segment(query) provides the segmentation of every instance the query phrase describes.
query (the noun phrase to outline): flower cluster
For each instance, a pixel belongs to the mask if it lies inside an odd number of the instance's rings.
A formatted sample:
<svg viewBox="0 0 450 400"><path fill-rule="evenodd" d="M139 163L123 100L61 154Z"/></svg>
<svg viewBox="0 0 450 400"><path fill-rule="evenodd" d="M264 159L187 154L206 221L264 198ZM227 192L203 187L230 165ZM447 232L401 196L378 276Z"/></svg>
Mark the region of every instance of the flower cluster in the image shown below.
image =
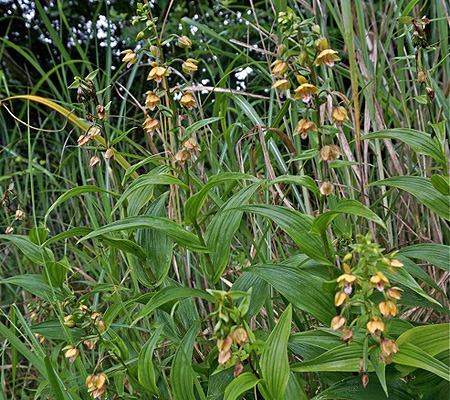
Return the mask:
<svg viewBox="0 0 450 400"><path fill-rule="evenodd" d="M105 382L108 382L108 378L103 372L98 374L92 374L88 375L85 382L88 389L89 394L95 399L101 399L106 392Z"/></svg>
<svg viewBox="0 0 450 400"><path fill-rule="evenodd" d="M351 246L352 251L343 258L344 273L335 280L339 289L335 294L335 305L341 309L340 314L332 319L331 326L333 330L342 330L342 339L347 343L353 339L353 332L359 328L365 329L366 334L378 343L380 347L380 357L384 363L389 363L391 355L396 353L397 347L395 341L386 337L387 333L387 323L389 319L398 315L397 301L401 299L400 288L392 285L391 280L387 277L386 273L396 274L396 269L404 265L394 258L395 253L388 256L383 255L380 246L371 242L370 234L366 236L358 235L358 244Z"/></svg>

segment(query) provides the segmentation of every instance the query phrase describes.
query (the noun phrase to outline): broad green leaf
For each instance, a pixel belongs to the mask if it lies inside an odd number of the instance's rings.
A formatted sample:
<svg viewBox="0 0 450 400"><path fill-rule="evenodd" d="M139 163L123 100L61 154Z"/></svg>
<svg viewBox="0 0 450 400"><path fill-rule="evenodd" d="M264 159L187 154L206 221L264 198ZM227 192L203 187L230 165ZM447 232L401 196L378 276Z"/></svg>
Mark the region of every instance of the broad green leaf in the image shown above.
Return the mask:
<svg viewBox="0 0 450 400"><path fill-rule="evenodd" d="M289 363L287 351L287 344L291 330L292 310L290 303L279 319L277 324L269 336L266 342L266 346L261 353L260 363L260 367L263 381L259 383L260 390L267 400L281 400L289 380L290 374L289 367Z"/></svg>
<svg viewBox="0 0 450 400"><path fill-rule="evenodd" d="M444 176L435 174L431 176L431 183L435 189L436 189L443 194L449 197L450 193L450 177L446 176L445 178Z"/></svg>
<svg viewBox="0 0 450 400"><path fill-rule="evenodd" d="M5 240L14 243L27 258L31 261L39 265L45 265L45 261L54 261L54 256L52 252L48 249L42 249L36 244L31 241L28 236L23 235L5 234L0 234L0 240Z"/></svg>
<svg viewBox="0 0 450 400"><path fill-rule="evenodd" d="M450 381L450 367L437 359L422 349L410 343L404 343L400 345L397 353L392 356L392 361L399 364L415 368L420 368L431 372L448 381ZM446 340L448 342L448 334Z"/></svg>
<svg viewBox="0 0 450 400"><path fill-rule="evenodd" d="M52 389L53 393L55 394L56 398L63 400L72 398L67 394L67 389L62 385L61 378L57 374L54 369L53 365L47 355L44 359L45 366L47 371L48 380Z"/></svg>
<svg viewBox="0 0 450 400"><path fill-rule="evenodd" d="M450 220L450 197L444 195L433 187L429 178L410 176L398 176L371 183L367 186L391 186L406 191L415 197L420 202L446 220Z"/></svg>
<svg viewBox="0 0 450 400"><path fill-rule="evenodd" d="M252 185L242 189L227 201L224 204L211 222L207 227L204 235L207 246L210 251L211 266L213 270L209 272L214 283L218 282L227 265L230 252L230 247L232 239L240 224L243 215L243 211L234 209L246 203L259 187L258 183Z"/></svg>
<svg viewBox="0 0 450 400"><path fill-rule="evenodd" d="M207 249L201 245L196 235L183 228L175 222L167 218L150 216L137 216L122 219L97 229L80 239L79 241L83 241L102 235L114 232L131 230L148 228L157 230L162 232L171 238L180 245L195 251L205 252Z"/></svg>
<svg viewBox="0 0 450 400"><path fill-rule="evenodd" d="M61 288L67 276L68 271L71 269L67 257L65 257L59 261L50 261L45 264L43 273L44 281L49 284L55 287L59 287Z"/></svg>
<svg viewBox="0 0 450 400"><path fill-rule="evenodd" d="M411 395L408 391L404 382L400 380L386 382L390 395L388 399L376 377L371 375L368 386L364 388L362 384L362 380L360 376L350 377L339 381L312 398L311 400L380 400L384 399L401 400L412 400Z"/></svg>
<svg viewBox="0 0 450 400"><path fill-rule="evenodd" d="M151 270L156 279L156 282L151 282L145 269L140 263L135 263L135 268L138 274L138 279L144 284L149 284L159 286L166 276L170 268L173 252L173 241L166 235L159 231L148 229L139 229L136 233L136 241L141 245L145 252L148 263ZM168 192L167 192L147 208L145 215L162 217L166 217L166 210L165 203Z"/></svg>
<svg viewBox="0 0 450 400"><path fill-rule="evenodd" d="M322 287L323 280L311 273L300 268L282 265L256 265L244 270L250 273L257 275L266 281L271 285L289 301L292 305L310 313L323 323L328 325L335 314L335 306L330 296L325 296Z"/></svg>
<svg viewBox="0 0 450 400"><path fill-rule="evenodd" d="M118 208L130 195L139 189L145 187L157 185L176 185L188 190L188 188L183 182L174 176L168 173L160 173L156 174L153 172L141 176L132 182L124 192L115 206L114 210Z"/></svg>
<svg viewBox="0 0 450 400"><path fill-rule="evenodd" d="M277 225L288 234L297 245L303 253L319 263L326 265L331 265L330 261L326 258L322 240L319 236L310 233L313 223L313 218L300 212L279 206L269 205L250 205L240 207L241 210L261 215L272 220Z"/></svg>
<svg viewBox="0 0 450 400"><path fill-rule="evenodd" d="M433 243L425 243L423 244L413 245L400 249L398 253L400 255L410 258L428 261L435 266L446 271L450 271L450 246L441 244Z"/></svg>
<svg viewBox="0 0 450 400"><path fill-rule="evenodd" d="M277 177L274 179L268 182L269 185L273 185L279 183L289 183L298 185L303 186L307 188L317 196L319 196L319 190L317 185L313 178L309 176L282 175Z"/></svg>
<svg viewBox="0 0 450 400"><path fill-rule="evenodd" d="M170 287L166 287L155 293L138 315L134 317L133 325L137 323L137 321L149 314L154 310L159 307L169 302L176 301L191 297L199 297L211 302L216 302L213 296L203 290L185 287L172 286Z"/></svg>
<svg viewBox="0 0 450 400"><path fill-rule="evenodd" d="M245 392L251 389L257 385L261 380L256 377L256 376L249 372L245 372L240 375L236 378L226 387L224 395L224 400L235 400L240 399Z"/></svg>
<svg viewBox="0 0 450 400"><path fill-rule="evenodd" d="M249 308L245 316L247 319L257 314L263 306L266 299L269 294L269 286L267 282L263 279L257 275L248 272L244 272L235 280L232 286L232 291L239 291L246 292L251 289L250 303Z"/></svg>
<svg viewBox="0 0 450 400"><path fill-rule="evenodd" d="M42 275L32 274L25 274L23 275L19 275L12 277L6 279L0 280L0 284L10 284L19 286L40 298L48 301L52 303L55 299L60 301L64 299L64 297L60 289L56 288L52 288L50 285L45 282Z"/></svg>
<svg viewBox="0 0 450 400"><path fill-rule="evenodd" d="M205 126L209 125L222 119L222 117L214 117L210 118L202 119L190 125L186 128L186 134L191 135L199 130Z"/></svg>
<svg viewBox="0 0 450 400"><path fill-rule="evenodd" d="M343 344L328 351L311 360L291 365L291 370L294 372L319 372L323 371L342 372L358 372L360 369L360 360L363 354L363 347L361 343L355 343L353 342L348 345ZM369 364L369 371L374 370Z"/></svg>
<svg viewBox="0 0 450 400"><path fill-rule="evenodd" d="M195 340L197 336L200 324L195 322L188 331L182 340L180 345L177 350L173 359L170 377L171 386L174 398L178 400L191 400L196 399L194 392L194 379L195 379L192 368L192 357Z"/></svg>
<svg viewBox="0 0 450 400"><path fill-rule="evenodd" d="M413 149L417 153L430 156L440 163L445 165L445 155L443 155L438 144L432 139L430 135L424 132L417 130L405 128L397 128L384 130L371 133L362 137L361 140L372 139L386 139L386 138L399 140L405 143Z"/></svg>
<svg viewBox="0 0 450 400"><path fill-rule="evenodd" d="M119 197L119 194L103 189L103 188L91 185L86 185L84 186L80 186L70 189L60 196L50 207L47 211L44 217L44 221L46 221L50 213L56 208L64 202L72 197L79 196L80 194L96 192L109 194L114 197Z"/></svg>
<svg viewBox="0 0 450 400"><path fill-rule="evenodd" d="M289 380L285 391L282 399L285 400L308 400L308 398L302 386L301 380L297 378L295 373L294 375L291 371Z"/></svg>
<svg viewBox="0 0 450 400"><path fill-rule="evenodd" d="M217 175L211 177L207 183L202 187L200 191L193 195L188 198L185 204L185 223L190 224L194 222L197 218L204 203L211 189L216 186L223 183L241 180L248 180L256 182L260 180L251 175L240 173L224 172Z"/></svg>
<svg viewBox="0 0 450 400"><path fill-rule="evenodd" d="M343 214L347 214L359 216L373 221L382 227L387 230L386 226L382 219L370 209L359 202L359 201L347 199L343 199L338 202L335 208L322 214L318 216L314 219L311 231L312 233L319 234L326 231L329 225L338 215Z"/></svg>
<svg viewBox="0 0 450 400"><path fill-rule="evenodd" d="M67 339L63 330L61 323L58 319L50 319L38 323L31 326L31 331L45 337L45 338L50 339L65 341ZM70 333L74 340L82 340L87 334L85 330L76 326L70 329Z"/></svg>
<svg viewBox="0 0 450 400"><path fill-rule="evenodd" d="M450 341L448 340L450 333L450 324L446 323L445 324L429 325L415 327L400 335L396 342L400 346L407 343L417 346L422 350L433 356L450 348Z"/></svg>
<svg viewBox="0 0 450 400"><path fill-rule="evenodd" d="M138 377L140 384L146 388L152 395L158 396L159 390L156 384L156 380L153 361L153 353L162 331L163 326L160 326L153 334L152 336L142 348L139 353L138 360Z"/></svg>

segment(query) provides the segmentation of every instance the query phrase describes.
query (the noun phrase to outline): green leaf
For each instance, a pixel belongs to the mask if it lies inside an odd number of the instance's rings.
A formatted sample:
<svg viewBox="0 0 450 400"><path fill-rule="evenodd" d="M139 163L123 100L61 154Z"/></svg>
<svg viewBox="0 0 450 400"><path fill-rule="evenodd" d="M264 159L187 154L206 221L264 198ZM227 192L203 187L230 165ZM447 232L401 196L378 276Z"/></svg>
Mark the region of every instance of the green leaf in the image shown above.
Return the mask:
<svg viewBox="0 0 450 400"><path fill-rule="evenodd" d="M314 219L311 231L312 233L319 234L326 231L329 225L338 215L343 214L349 214L359 216L373 221L382 227L387 230L386 226L382 219L370 209L359 202L360 201L345 199L341 199L338 203L335 208L318 216Z"/></svg>
<svg viewBox="0 0 450 400"><path fill-rule="evenodd" d="M197 322L193 324L184 337L173 358L170 376L170 380L174 399L181 400L192 400L196 398L193 387L195 378L192 369L192 357L195 340L196 339L200 323Z"/></svg>
<svg viewBox="0 0 450 400"><path fill-rule="evenodd" d="M210 190L214 187L220 184L227 182L231 182L241 180L248 180L256 182L260 180L253 176L248 174L228 172L224 172L217 175L211 177L206 184L202 187L200 191L193 195L188 198L185 204L185 223L190 224L194 222L197 218L204 203L208 195Z"/></svg>
<svg viewBox="0 0 450 400"><path fill-rule="evenodd" d="M141 245L145 252L149 267L156 279L156 283L149 280L148 273L140 263L135 263L135 268L139 279L143 284L148 285L148 284L158 286L163 282L170 268L173 252L173 241L166 235L160 231L148 229L139 229L136 233L136 241ZM168 193L167 192L150 205L144 215L162 217L166 217L166 210L165 203Z"/></svg>
<svg viewBox="0 0 450 400"><path fill-rule="evenodd" d="M57 398L61 400L71 398L66 394L67 388L63 387L59 376L57 375L49 358L47 355L44 359L45 366L47 371L48 379L53 392Z"/></svg>
<svg viewBox="0 0 450 400"><path fill-rule="evenodd" d="M445 164L445 157L442 153L438 144L432 139L430 135L424 132L417 130L405 128L396 128L392 129L382 130L366 135L361 138L362 140L371 139L394 139L402 141L412 148L417 153L430 156L440 163Z"/></svg>
<svg viewBox="0 0 450 400"><path fill-rule="evenodd" d="M249 372L245 372L240 375L236 378L226 387L224 395L224 400L233 400L240 399L245 392L251 389L257 385L261 380L256 377L256 376Z"/></svg>
<svg viewBox="0 0 450 400"><path fill-rule="evenodd" d="M450 177L446 177L439 175L435 174L431 176L431 183L435 189L436 189L443 194L449 197L450 193Z"/></svg>
<svg viewBox="0 0 450 400"><path fill-rule="evenodd" d="M289 380L290 374L289 367L289 363L287 351L287 345L291 329L292 311L292 307L290 303L281 316L276 326L269 336L266 342L266 347L263 349L260 360L260 367L263 381L259 385L262 393L267 400L281 400Z"/></svg>
<svg viewBox="0 0 450 400"><path fill-rule="evenodd" d="M243 211L234 209L248 201L258 188L259 184L254 184L242 189L225 202L209 225L207 227L205 233L205 240L210 251L211 266L213 270L209 272L214 283L218 282L226 267L229 258L231 241L240 224L243 215Z"/></svg>
<svg viewBox="0 0 450 400"><path fill-rule="evenodd" d="M362 344L353 342L348 345L344 344L334 348L326 352L311 360L291 365L291 371L296 372L320 372L324 371L339 372L358 372L360 369L360 360L363 354L363 348ZM369 366L369 372L373 368Z"/></svg>
<svg viewBox="0 0 450 400"><path fill-rule="evenodd" d="M45 337L45 338L50 339L65 341L67 338L62 328L61 323L58 319L50 319L38 323L31 326L31 331ZM81 340L86 337L86 331L78 327L70 328L70 334L74 340Z"/></svg>
<svg viewBox="0 0 450 400"><path fill-rule="evenodd" d="M422 349L410 343L403 343L399 348L398 352L392 356L392 361L399 364L416 368L420 368L429 371L450 382L450 367L437 359ZM445 340L448 341L448 334Z"/></svg>
<svg viewBox="0 0 450 400"><path fill-rule="evenodd" d="M205 126L209 125L215 122L219 121L224 117L214 117L210 118L202 119L190 125L186 128L186 134L191 135L199 130Z"/></svg>
<svg viewBox="0 0 450 400"><path fill-rule="evenodd" d="M303 186L307 188L317 196L319 196L319 190L317 185L313 178L309 176L300 176L286 175L282 175L284 176L279 176L272 180L268 182L269 185L273 185L275 184L284 182L298 185Z"/></svg>
<svg viewBox="0 0 450 400"><path fill-rule="evenodd" d="M72 197L77 196L81 194L93 192L99 192L108 194L115 197L119 197L118 194L93 185L84 185L86 186L81 186L73 188L67 191L58 198L50 207L47 211L44 217L44 221L46 221L50 213L57 207L65 201Z"/></svg>
<svg viewBox="0 0 450 400"><path fill-rule="evenodd" d="M441 244L433 243L426 243L422 244L414 245L400 249L399 253L397 254L410 258L428 261L430 263L437 267L446 271L450 271L450 260L449 256L450 252L450 246Z"/></svg>
<svg viewBox="0 0 450 400"><path fill-rule="evenodd" d="M45 265L46 261L54 261L54 256L52 252L48 249L41 249L38 245L34 243L26 236L22 235L4 234L0 234L0 239L2 239L14 243L27 258L31 261L39 265Z"/></svg>
<svg viewBox="0 0 450 400"><path fill-rule="evenodd" d="M122 195L119 200L115 205L114 210L116 210L128 197L139 189L146 187L151 187L155 185L176 185L185 189L190 189L183 182L174 176L168 173L157 173L152 172L141 176L133 181L127 188Z"/></svg>
<svg viewBox="0 0 450 400"><path fill-rule="evenodd" d="M138 360L138 377L139 381L151 395L159 396L159 390L156 384L156 380L153 361L153 353L162 331L163 326L161 325L153 334L152 336L142 348L139 353Z"/></svg>
<svg viewBox="0 0 450 400"><path fill-rule="evenodd" d="M83 241L105 234L119 231L123 231L147 228L157 230L162 232L171 238L180 245L195 251L205 252L208 250L201 245L196 235L186 230L175 222L167 218L150 216L136 216L122 219L97 229L80 239L79 241Z"/></svg>
<svg viewBox="0 0 450 400"><path fill-rule="evenodd" d="M407 343L417 346L422 350L433 356L450 348L450 341L448 340L450 333L450 324L446 323L444 324L428 325L415 327L404 332L397 340L397 344L400 346Z"/></svg>
<svg viewBox="0 0 450 400"><path fill-rule="evenodd" d="M199 297L211 302L216 302L213 296L203 290L185 287L173 287L164 288L154 294L153 296L147 303L138 315L134 317L133 325L135 324L142 318L150 314L154 310L159 307L169 302L177 300L178 301L186 298L193 297Z"/></svg>
<svg viewBox="0 0 450 400"><path fill-rule="evenodd" d="M371 183L367 186L389 186L404 190L411 194L420 202L446 220L450 220L450 197L444 195L433 187L429 178L410 176L400 176L398 177L394 177Z"/></svg>
<svg viewBox="0 0 450 400"><path fill-rule="evenodd" d="M62 286L67 276L68 271L70 270L70 266L66 256L59 261L50 261L45 264L43 273L44 281L49 284L53 286L62 288Z"/></svg>
<svg viewBox="0 0 450 400"><path fill-rule="evenodd" d="M279 206L267 205L250 205L239 207L242 210L260 215L270 219L290 236L300 249L300 251L319 263L326 265L331 265L330 261L325 256L325 251L323 247L323 243L320 236L309 233L313 224L313 218L300 212Z"/></svg>
<svg viewBox="0 0 450 400"><path fill-rule="evenodd" d="M245 271L257 275L266 281L285 297L292 305L310 313L323 323L328 325L335 314L335 306L330 296L324 296L322 289L322 284L324 280L316 276L315 274L300 268L282 265L256 265L244 270Z"/></svg>
<svg viewBox="0 0 450 400"><path fill-rule="evenodd" d="M38 297L53 303L55 299L60 301L64 299L64 297L60 289L56 288L52 288L50 285L45 282L43 276L35 274L26 274L22 275L19 275L12 277L6 279L0 280L0 284L10 284L19 286L23 288Z"/></svg>

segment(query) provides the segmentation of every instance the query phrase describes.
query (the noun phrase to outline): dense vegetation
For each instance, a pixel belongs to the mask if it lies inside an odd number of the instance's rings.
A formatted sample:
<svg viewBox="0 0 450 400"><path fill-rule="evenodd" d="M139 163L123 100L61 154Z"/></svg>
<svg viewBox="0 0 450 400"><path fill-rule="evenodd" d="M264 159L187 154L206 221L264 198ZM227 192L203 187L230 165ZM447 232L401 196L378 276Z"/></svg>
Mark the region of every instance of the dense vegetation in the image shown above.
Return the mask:
<svg viewBox="0 0 450 400"><path fill-rule="evenodd" d="M431 400L449 397L449 355L450 188L448 133L450 129L450 7L444 0L196 1L93 2L0 0L1 17L0 62L0 215L0 292L1 382L0 399L122 399L227 400L368 399Z"/></svg>

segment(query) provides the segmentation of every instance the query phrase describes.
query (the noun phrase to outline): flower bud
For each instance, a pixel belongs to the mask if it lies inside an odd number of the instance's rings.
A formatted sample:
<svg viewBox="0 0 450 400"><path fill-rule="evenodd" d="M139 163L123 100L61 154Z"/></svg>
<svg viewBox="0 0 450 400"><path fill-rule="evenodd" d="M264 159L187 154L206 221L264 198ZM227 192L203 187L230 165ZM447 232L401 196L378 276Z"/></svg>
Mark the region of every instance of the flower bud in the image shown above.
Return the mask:
<svg viewBox="0 0 450 400"><path fill-rule="evenodd" d="M138 33L135 40L137 42L143 39L145 35L146 34L142 31L138 32Z"/></svg>
<svg viewBox="0 0 450 400"><path fill-rule="evenodd" d="M159 57L159 51L158 47L157 47L153 45L151 46L150 47L150 51L152 55L156 58Z"/></svg>
<svg viewBox="0 0 450 400"><path fill-rule="evenodd" d="M235 379L237 377L243 372L244 368L244 367L241 361L239 360L238 360L235 365L234 374Z"/></svg>
<svg viewBox="0 0 450 400"><path fill-rule="evenodd" d="M108 148L105 152L104 154L104 158L108 160L114 158L114 150L113 150L110 148Z"/></svg>
<svg viewBox="0 0 450 400"><path fill-rule="evenodd" d="M192 43L190 39L186 36L184 35L178 38L178 46L182 48L190 48L192 47Z"/></svg>
<svg viewBox="0 0 450 400"><path fill-rule="evenodd" d="M341 335L341 339L347 344L351 343L350 342L353 338L353 330L349 328L344 328Z"/></svg>
<svg viewBox="0 0 450 400"><path fill-rule="evenodd" d="M101 161L99 157L98 156L94 156L90 159L89 166L89 167L94 168L95 168L101 164Z"/></svg>
<svg viewBox="0 0 450 400"><path fill-rule="evenodd" d="M299 58L299 62L301 66L304 66L306 61L307 56L307 52L305 51L300 51L298 58Z"/></svg>
<svg viewBox="0 0 450 400"><path fill-rule="evenodd" d="M425 83L427 78L427 74L425 70L420 70L417 74L417 79L418 83Z"/></svg>
<svg viewBox="0 0 450 400"><path fill-rule="evenodd" d="M12 226L8 226L5 231L5 234L10 234L14 233L14 227Z"/></svg>
<svg viewBox="0 0 450 400"><path fill-rule="evenodd" d="M280 58L285 54L287 50L287 46L283 44L280 44L277 49L277 57Z"/></svg>
<svg viewBox="0 0 450 400"><path fill-rule="evenodd" d="M321 29L319 25L314 25L312 28L312 32L313 32L320 35L321 33Z"/></svg>
<svg viewBox="0 0 450 400"><path fill-rule="evenodd" d="M248 337L246 330L242 327L238 327L233 331L232 335L232 339L238 344L241 345L245 343L247 341Z"/></svg>
<svg viewBox="0 0 450 400"><path fill-rule="evenodd" d="M435 96L435 92L434 91L431 87L427 86L425 90L427 95L431 101L433 101Z"/></svg>
<svg viewBox="0 0 450 400"><path fill-rule="evenodd" d="M104 106L100 104L96 106L96 110L99 118L101 120L106 120L107 118L107 112Z"/></svg>
<svg viewBox="0 0 450 400"><path fill-rule="evenodd" d="M17 209L15 215L15 220L22 220L23 217L25 213L23 213L25 212L19 209Z"/></svg>
<svg viewBox="0 0 450 400"><path fill-rule="evenodd" d="M106 325L103 319L100 319L98 322L98 326L100 330L105 331L106 331L107 327L106 329Z"/></svg>
<svg viewBox="0 0 450 400"><path fill-rule="evenodd" d="M303 84L307 83L307 79L303 76L301 75L297 75L296 80L297 78L297 83L298 81L299 85L303 85Z"/></svg>
<svg viewBox="0 0 450 400"><path fill-rule="evenodd" d="M76 324L74 320L72 315L67 315L69 316L64 317L64 325L70 328L74 327Z"/></svg>

